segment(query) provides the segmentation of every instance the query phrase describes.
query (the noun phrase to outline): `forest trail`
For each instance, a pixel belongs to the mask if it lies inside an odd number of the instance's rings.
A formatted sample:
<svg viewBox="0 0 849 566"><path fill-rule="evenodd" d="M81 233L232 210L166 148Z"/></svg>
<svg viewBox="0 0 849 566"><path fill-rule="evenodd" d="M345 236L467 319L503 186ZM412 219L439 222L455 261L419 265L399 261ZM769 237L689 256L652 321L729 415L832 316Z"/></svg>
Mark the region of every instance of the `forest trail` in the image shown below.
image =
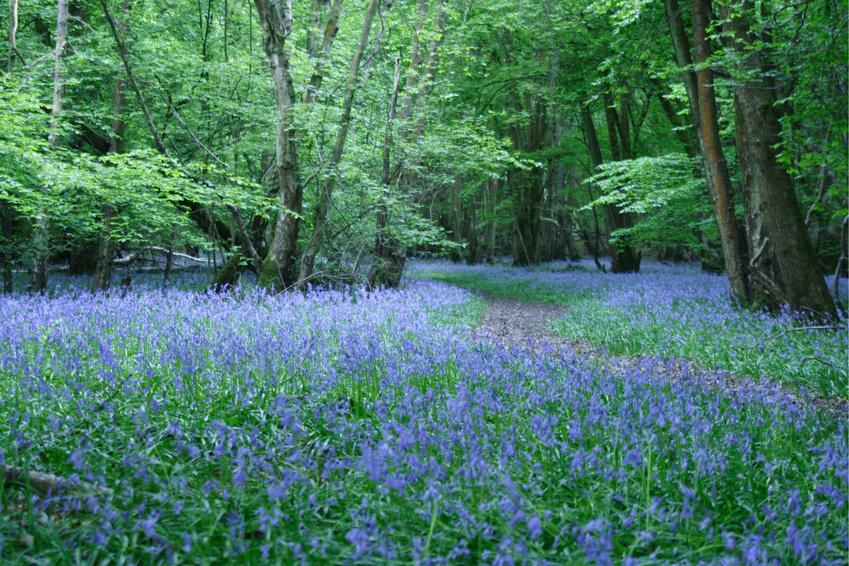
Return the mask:
<svg viewBox="0 0 849 566"><path fill-rule="evenodd" d="M563 353L569 351L588 351L588 347L566 339L553 331L552 324L563 314L563 307L547 303L533 302L502 298L487 294L481 294L487 306L483 319L476 330L477 337L493 340L506 348L530 349L536 351L547 346L554 353Z"/></svg>
<svg viewBox="0 0 849 566"><path fill-rule="evenodd" d="M838 418L845 418L849 409L849 402L842 399L828 398L815 395L804 398L791 389L766 380L755 381L725 372L704 369L684 360L644 356L612 356L589 344L570 340L554 332L552 325L564 312L564 307L547 303L503 298L484 293L479 293L487 306L482 320L475 330L475 338L484 341L492 341L506 348L541 354L573 356L593 360L606 370L620 373L639 368L651 368L659 374L673 381L690 376L716 387L732 392L743 387L753 387L770 395L782 397L785 402L798 406L811 405L817 409Z"/></svg>

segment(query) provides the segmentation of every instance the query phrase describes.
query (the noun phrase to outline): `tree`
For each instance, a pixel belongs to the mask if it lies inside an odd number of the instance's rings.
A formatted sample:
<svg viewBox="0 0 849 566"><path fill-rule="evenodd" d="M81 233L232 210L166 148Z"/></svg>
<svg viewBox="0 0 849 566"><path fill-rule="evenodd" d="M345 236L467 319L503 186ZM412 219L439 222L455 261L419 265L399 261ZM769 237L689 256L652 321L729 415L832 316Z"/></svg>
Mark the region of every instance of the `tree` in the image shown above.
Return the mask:
<svg viewBox="0 0 849 566"><path fill-rule="evenodd" d="M747 0L732 5L723 25L727 34L727 43L737 56L739 74L733 82L738 155L743 180L748 238L749 267L753 282L762 300L774 307L788 303L794 310L810 312L819 317L835 317L836 311L819 264L816 258L795 192L793 179L778 161L776 151L781 142L778 102L776 96L777 86L771 77L760 44L764 40L753 32L750 19L754 13L754 4Z"/></svg>
<svg viewBox="0 0 849 566"><path fill-rule="evenodd" d="M677 63L680 69L689 100L690 118L697 136L703 160L705 176L709 185L720 236L726 274L730 281L732 293L739 301L747 302L749 298L748 272L743 254L745 249L744 238L738 226L734 208L730 176L720 136L713 72L708 63L711 52L707 34L709 11L708 0L692 0L693 35L695 48L695 69L677 0L665 0L666 14Z"/></svg>
<svg viewBox="0 0 849 566"><path fill-rule="evenodd" d="M322 231L326 222L335 182L334 170L341 160L351 121L351 115L361 60L369 37L374 14L378 4L378 0L371 0L367 7L360 35L359 43L353 55L343 97L342 112L330 163L331 174L327 177L316 208L312 234L303 255L301 267L298 279L298 286L302 287L312 277L316 256L320 248L323 236Z"/></svg>
<svg viewBox="0 0 849 566"><path fill-rule="evenodd" d="M275 162L275 168L278 179L279 210L271 241L260 271L259 285L270 288L284 288L295 282L295 266L297 243L302 212L303 188L300 183L295 135L292 122L292 113L295 96L286 41L292 30L291 2L280 3L269 0L255 0L263 35L263 46L269 61L274 84L277 115Z"/></svg>

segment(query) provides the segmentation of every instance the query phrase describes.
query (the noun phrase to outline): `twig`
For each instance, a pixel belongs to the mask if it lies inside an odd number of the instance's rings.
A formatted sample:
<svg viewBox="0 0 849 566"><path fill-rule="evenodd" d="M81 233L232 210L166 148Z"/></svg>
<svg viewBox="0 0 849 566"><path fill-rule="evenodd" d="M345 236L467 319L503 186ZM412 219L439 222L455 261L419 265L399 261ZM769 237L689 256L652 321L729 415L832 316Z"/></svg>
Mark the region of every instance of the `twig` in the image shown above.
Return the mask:
<svg viewBox="0 0 849 566"><path fill-rule="evenodd" d="M834 368L842 372L846 372L848 368L839 366L827 360L825 360L816 356L810 355L802 359L800 365L800 369L809 361L815 361L827 366Z"/></svg>

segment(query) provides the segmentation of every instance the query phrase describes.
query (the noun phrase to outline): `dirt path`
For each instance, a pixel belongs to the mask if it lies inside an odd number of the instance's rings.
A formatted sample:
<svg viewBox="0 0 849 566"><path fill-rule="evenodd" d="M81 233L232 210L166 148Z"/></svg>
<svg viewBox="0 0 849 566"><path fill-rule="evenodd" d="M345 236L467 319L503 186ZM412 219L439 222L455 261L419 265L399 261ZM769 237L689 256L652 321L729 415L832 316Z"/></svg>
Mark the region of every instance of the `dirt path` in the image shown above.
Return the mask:
<svg viewBox="0 0 849 566"><path fill-rule="evenodd" d="M476 330L479 338L493 340L504 347L536 350L545 344L556 351L575 350L579 346L554 333L552 325L563 313L563 309L555 305L537 302L527 302L484 295L487 306L483 320Z"/></svg>
<svg viewBox="0 0 849 566"><path fill-rule="evenodd" d="M571 341L553 331L552 324L565 312L563 307L546 303L506 299L483 294L487 307L482 321L475 331L476 338L485 341L493 341L502 346L535 353L571 354L593 360L609 371L620 372L650 367L671 380L679 379L684 375L695 376L710 384L731 392L746 387L759 389L772 396L783 397L787 402L800 406L809 404L836 417L846 418L849 406L846 400L818 397L803 399L794 391L767 381L755 381L719 371L704 370L682 360L665 360L654 357L623 357L611 356L588 344Z"/></svg>

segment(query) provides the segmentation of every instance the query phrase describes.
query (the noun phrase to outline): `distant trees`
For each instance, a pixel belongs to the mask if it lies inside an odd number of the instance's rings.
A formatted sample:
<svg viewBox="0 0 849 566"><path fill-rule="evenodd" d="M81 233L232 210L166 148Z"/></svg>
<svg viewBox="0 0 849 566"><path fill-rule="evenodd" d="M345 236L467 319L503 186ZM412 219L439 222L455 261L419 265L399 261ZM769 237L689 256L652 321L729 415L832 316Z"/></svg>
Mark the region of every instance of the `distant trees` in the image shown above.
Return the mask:
<svg viewBox="0 0 849 566"><path fill-rule="evenodd" d="M833 22L842 7L834 0L756 5L746 0L671 0L653 3L530 0L465 3L452 0L309 0L177 3L165 15L153 0L58 0L52 4L2 5L8 26L0 118L0 254L6 293L15 285L14 268L30 267L32 289L45 289L48 259L93 272L92 289L108 288L114 256L154 250L169 259L180 251L211 252L217 289L234 284L245 269L256 273L260 285L275 290L354 280L375 287L399 285L408 253L438 253L466 262L493 261L508 254L517 265L593 254L600 269L636 273L644 256L701 261L706 268L723 268L739 301L776 308L784 304L830 317L836 310L822 273L847 270L840 230L845 218L846 151L846 30Z"/></svg>

